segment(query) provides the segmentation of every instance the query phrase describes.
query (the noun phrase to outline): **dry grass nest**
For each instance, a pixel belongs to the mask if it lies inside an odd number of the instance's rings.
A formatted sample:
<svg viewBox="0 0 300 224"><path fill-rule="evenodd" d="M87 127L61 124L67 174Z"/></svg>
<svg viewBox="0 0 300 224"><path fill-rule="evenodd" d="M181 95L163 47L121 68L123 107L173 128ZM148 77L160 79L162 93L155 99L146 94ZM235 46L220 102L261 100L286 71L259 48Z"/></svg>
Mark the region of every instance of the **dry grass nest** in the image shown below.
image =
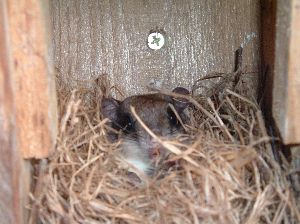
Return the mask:
<svg viewBox="0 0 300 224"><path fill-rule="evenodd" d="M109 90L98 84L93 91L80 89L71 91L61 87L58 92L60 121L56 152L48 159L40 162L36 178L35 188L31 196L31 220L37 219L42 223L182 223L296 223L300 220L292 190L286 176L284 164L280 166L274 159L272 152L270 138L267 134L262 115L256 102L243 96L243 92L236 92L228 89L216 97L189 97L193 107L189 109L190 121L186 127L188 134L172 141L165 142L164 146L172 152L171 161L177 161L177 165L152 178L146 178L142 185L135 185L130 180L124 167L115 155L120 142L110 143L107 137L107 121L101 119L99 105L102 95L108 94Z"/></svg>

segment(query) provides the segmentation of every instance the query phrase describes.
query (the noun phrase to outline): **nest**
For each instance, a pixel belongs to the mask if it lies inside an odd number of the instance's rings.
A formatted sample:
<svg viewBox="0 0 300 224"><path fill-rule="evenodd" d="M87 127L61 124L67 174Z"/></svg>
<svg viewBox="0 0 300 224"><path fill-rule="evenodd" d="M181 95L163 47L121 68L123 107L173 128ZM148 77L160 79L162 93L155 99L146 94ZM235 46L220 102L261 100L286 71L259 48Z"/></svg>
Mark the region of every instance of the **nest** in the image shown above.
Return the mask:
<svg viewBox="0 0 300 224"><path fill-rule="evenodd" d="M34 191L32 194L31 221L38 220L43 223L234 223L295 223L300 220L292 190L286 176L284 163L280 166L274 159L271 142L266 130L263 117L256 102L243 96L241 92L237 92L227 89L217 96L188 98L194 106L189 110L190 122L186 127L188 134L177 139L163 142L164 145L172 154L168 162L173 161L177 164L151 178L144 177L143 184L133 184L126 170L116 156L120 142L113 143L108 140L107 133L108 129L107 120L102 120L99 104L102 96L109 92L106 84L96 86L95 91L75 90L71 91L61 88L58 92L60 120L59 132L55 154L48 159L40 162Z"/></svg>

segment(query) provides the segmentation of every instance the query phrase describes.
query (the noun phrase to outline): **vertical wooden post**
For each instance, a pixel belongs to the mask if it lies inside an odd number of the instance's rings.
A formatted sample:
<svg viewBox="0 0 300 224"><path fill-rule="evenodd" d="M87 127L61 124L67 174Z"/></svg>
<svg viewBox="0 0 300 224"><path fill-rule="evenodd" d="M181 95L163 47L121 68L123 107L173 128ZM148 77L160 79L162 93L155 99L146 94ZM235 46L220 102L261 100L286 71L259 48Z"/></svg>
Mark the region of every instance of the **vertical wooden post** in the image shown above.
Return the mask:
<svg viewBox="0 0 300 224"><path fill-rule="evenodd" d="M300 127L299 129L300 121L300 62L299 64L300 55L300 0L290 0L292 1L279 0L277 8L277 25L276 38L275 61L274 79L273 98L273 114L278 127L280 131L285 144L300 144Z"/></svg>
<svg viewBox="0 0 300 224"><path fill-rule="evenodd" d="M47 157L54 148L56 133L56 99L53 72L48 50L51 36L48 29L46 12L48 1L26 0L2 0L0 3L0 155L0 223L11 224L17 224L26 223L26 212L25 207L28 200L28 196L30 184L30 162L23 159L25 158L42 158Z"/></svg>
<svg viewBox="0 0 300 224"><path fill-rule="evenodd" d="M280 130L283 140L285 144L291 144L290 148L292 157L291 166L291 171L299 170L300 166L300 127L299 129L300 121L300 0L292 0L288 1L282 0L278 0L277 15L276 49L275 54L276 55L275 62L275 70L273 95L274 99L273 104L273 111L275 120ZM291 177L294 189L299 193L300 185L300 176L298 172L292 172Z"/></svg>
<svg viewBox="0 0 300 224"><path fill-rule="evenodd" d="M12 72L11 65L11 59L9 51L9 45L7 17L7 13L5 1L0 1L0 150L1 155L0 158L0 216L1 223L22 223L23 213L22 214L21 191L21 179L22 173L21 168L22 166L21 155L18 150L15 119L14 96L11 81L12 81L11 76Z"/></svg>
<svg viewBox="0 0 300 224"><path fill-rule="evenodd" d="M8 31L10 36L13 76L13 87L14 91L16 115L19 143L19 147L24 158L46 158L52 150L56 135L56 103L54 83L53 71L49 57L49 52L48 52L51 34L48 24L48 19L45 14L47 7L47 1L27 0L7 0L8 12Z"/></svg>

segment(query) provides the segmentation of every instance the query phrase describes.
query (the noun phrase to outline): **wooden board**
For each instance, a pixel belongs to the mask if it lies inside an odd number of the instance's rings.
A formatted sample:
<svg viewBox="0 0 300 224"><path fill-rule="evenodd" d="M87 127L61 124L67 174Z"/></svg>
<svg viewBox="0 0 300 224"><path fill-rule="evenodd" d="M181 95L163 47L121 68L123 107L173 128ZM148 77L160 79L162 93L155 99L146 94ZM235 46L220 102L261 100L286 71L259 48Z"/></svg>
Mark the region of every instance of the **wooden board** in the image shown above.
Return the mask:
<svg viewBox="0 0 300 224"><path fill-rule="evenodd" d="M273 97L273 114L278 127L280 131L285 144L300 144L300 130L299 128L300 120L300 65L299 61L300 57L300 0L290 0L292 1L279 0L277 8L277 24L276 39L275 62Z"/></svg>
<svg viewBox="0 0 300 224"><path fill-rule="evenodd" d="M12 85L11 68L11 59L9 49L9 42L7 14L7 6L5 1L0 1L0 154L1 152L0 161L0 223L17 223L15 224L23 223L24 218L23 205L25 203L28 191L29 184L27 180L29 180L29 172L21 158L21 154L18 149L18 145L16 129L15 111L14 104L15 103Z"/></svg>
<svg viewBox="0 0 300 224"><path fill-rule="evenodd" d="M51 15L54 34L53 51L55 56L54 61L59 76L67 86L72 87L83 85L88 86L88 82L102 74L108 74L112 83L117 84L126 95L148 92L146 87L149 82L159 83L163 89L172 89L178 85L190 88L196 80L211 72L231 72L234 67L234 51L248 39L252 39L245 46L243 59L248 71L257 73L248 74L246 79L250 89L256 92L257 82L257 76L260 64L260 0L245 0L241 1L231 0L222 1L218 0L189 0L185 1L179 0L128 0L124 1L106 0L101 1L95 0L78 1L68 0L52 0L51 5ZM147 37L150 31L156 28L162 29L166 32L167 44L161 50L153 51L147 47Z"/></svg>
<svg viewBox="0 0 300 224"><path fill-rule="evenodd" d="M49 67L47 60L47 44L44 21L41 17L47 12L46 1L42 3L34 0L28 1L5 1L0 1L0 154L0 223L9 223L18 224L27 223L28 217L27 206L28 206L31 177L31 162L22 158L37 158L46 157L54 147L55 134L56 130L56 122L55 90Z"/></svg>
<svg viewBox="0 0 300 224"><path fill-rule="evenodd" d="M7 0L8 10L8 30L10 38L10 48L12 64L12 82L14 94L17 127L19 146L21 152L24 158L44 158L48 156L51 151L53 151L55 142L57 125L56 110L56 103L53 72L52 66L48 51L51 35L49 32L47 9L47 1L42 1L32 0L28 1L24 0Z"/></svg>

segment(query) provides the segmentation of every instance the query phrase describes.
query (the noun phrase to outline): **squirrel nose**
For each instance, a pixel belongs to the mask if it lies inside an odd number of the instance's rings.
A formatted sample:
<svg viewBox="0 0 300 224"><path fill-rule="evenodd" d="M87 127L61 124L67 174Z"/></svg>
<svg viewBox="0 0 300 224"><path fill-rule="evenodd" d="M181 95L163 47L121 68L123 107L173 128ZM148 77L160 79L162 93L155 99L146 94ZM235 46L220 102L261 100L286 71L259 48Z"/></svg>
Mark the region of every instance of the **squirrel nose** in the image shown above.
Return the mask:
<svg viewBox="0 0 300 224"><path fill-rule="evenodd" d="M154 158L160 155L161 151L161 146L157 141L153 140L151 142L150 150L149 154L150 152L150 157L153 158Z"/></svg>
<svg viewBox="0 0 300 224"><path fill-rule="evenodd" d="M160 151L161 151L159 147L155 148L152 148L151 151L151 156L150 154L151 158L154 158L160 155Z"/></svg>

